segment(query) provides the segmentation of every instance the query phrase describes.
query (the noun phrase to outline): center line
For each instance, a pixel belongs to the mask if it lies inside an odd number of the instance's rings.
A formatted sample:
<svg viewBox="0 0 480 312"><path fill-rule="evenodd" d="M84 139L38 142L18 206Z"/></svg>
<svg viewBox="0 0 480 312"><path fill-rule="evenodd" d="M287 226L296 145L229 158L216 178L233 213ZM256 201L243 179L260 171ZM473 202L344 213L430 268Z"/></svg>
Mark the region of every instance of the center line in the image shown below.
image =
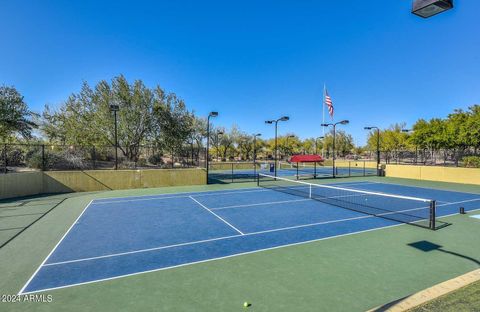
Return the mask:
<svg viewBox="0 0 480 312"><path fill-rule="evenodd" d="M244 235L244 233L227 221L211 210L207 207L191 196L189 196L189 198L196 202L196 203L209 212L215 216L233 229L242 235Z"/></svg>

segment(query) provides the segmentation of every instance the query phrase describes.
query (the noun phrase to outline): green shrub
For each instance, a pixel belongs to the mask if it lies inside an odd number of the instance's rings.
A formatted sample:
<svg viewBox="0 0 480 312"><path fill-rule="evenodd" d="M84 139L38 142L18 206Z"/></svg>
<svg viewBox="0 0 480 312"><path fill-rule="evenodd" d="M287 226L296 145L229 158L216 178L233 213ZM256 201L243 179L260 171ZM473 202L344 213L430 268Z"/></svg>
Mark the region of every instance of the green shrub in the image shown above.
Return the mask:
<svg viewBox="0 0 480 312"><path fill-rule="evenodd" d="M467 156L462 159L463 162L465 167L472 168L480 168L480 156Z"/></svg>
<svg viewBox="0 0 480 312"><path fill-rule="evenodd" d="M53 169L60 170L79 169L83 169L86 167L86 163L82 154L78 152L70 151L63 151L57 152L45 150L45 170ZM28 167L36 169L42 169L43 163L42 157L42 153L38 151L32 150L27 153L25 157L25 161Z"/></svg>
<svg viewBox="0 0 480 312"><path fill-rule="evenodd" d="M139 158L136 165L139 167L145 167L147 164L147 160L144 158Z"/></svg>
<svg viewBox="0 0 480 312"><path fill-rule="evenodd" d="M29 150L31 151L28 151L25 157L25 161L27 165L29 168L38 169L42 169L43 165L42 153L38 151L34 150ZM57 160L55 156L56 154L49 155L49 153L45 153L45 169L49 169L52 168L56 161Z"/></svg>
<svg viewBox="0 0 480 312"><path fill-rule="evenodd" d="M15 149L7 150L7 162L9 166L19 166L23 164L24 160L24 151L20 149L17 148L13 148Z"/></svg>
<svg viewBox="0 0 480 312"><path fill-rule="evenodd" d="M153 154L148 158L148 162L151 164L156 165L162 165L164 163L163 159L163 155L159 154Z"/></svg>

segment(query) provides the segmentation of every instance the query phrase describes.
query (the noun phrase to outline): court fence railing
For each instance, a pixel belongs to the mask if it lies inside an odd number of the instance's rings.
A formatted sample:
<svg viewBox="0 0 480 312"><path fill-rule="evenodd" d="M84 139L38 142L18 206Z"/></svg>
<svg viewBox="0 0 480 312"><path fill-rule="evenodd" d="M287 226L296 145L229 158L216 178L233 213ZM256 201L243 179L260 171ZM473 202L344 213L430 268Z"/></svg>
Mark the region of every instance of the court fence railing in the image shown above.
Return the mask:
<svg viewBox="0 0 480 312"><path fill-rule="evenodd" d="M433 166L456 167L469 167L465 160L469 157L476 157L480 158L480 149L468 149L462 150L438 149L434 150L425 148L414 148L412 149L386 150L381 150L380 160L381 164L399 164L419 166ZM368 151L363 153L362 157L376 162L376 151Z"/></svg>
<svg viewBox="0 0 480 312"><path fill-rule="evenodd" d="M143 145L137 146L119 146L115 152L115 146L90 146L47 144L31 144L1 143L0 148L0 173L7 173L42 171L98 170L129 169L171 169L184 168L205 167L205 158L206 152L205 148L192 145L187 145L168 151L159 147Z"/></svg>
<svg viewBox="0 0 480 312"><path fill-rule="evenodd" d="M376 176L380 174L375 162L370 161L358 160L345 160L339 159L336 161L335 170L330 162L320 163L293 163L282 161L277 161L277 174L283 176L291 176L298 180L317 179L339 177L357 177ZM258 173L275 173L275 161L271 160L260 160L255 162L251 161L225 162L209 162L209 166L208 177L209 183L225 183L248 182L255 182L257 178Z"/></svg>

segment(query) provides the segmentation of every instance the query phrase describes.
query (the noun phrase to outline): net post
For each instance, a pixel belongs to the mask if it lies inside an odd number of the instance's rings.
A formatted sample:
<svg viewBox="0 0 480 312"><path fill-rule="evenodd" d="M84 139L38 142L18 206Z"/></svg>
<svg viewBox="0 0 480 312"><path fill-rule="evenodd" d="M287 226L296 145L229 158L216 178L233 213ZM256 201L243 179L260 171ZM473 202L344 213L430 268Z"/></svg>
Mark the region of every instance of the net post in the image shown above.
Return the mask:
<svg viewBox="0 0 480 312"><path fill-rule="evenodd" d="M257 186L260 186L260 174L258 173L255 178L256 178Z"/></svg>
<svg viewBox="0 0 480 312"><path fill-rule="evenodd" d="M312 186L310 183L309 188L309 198L312 198Z"/></svg>
<svg viewBox="0 0 480 312"><path fill-rule="evenodd" d="M435 230L436 228L436 223L435 225L436 217L436 201L434 200L433 199L430 203L430 228L431 230Z"/></svg>

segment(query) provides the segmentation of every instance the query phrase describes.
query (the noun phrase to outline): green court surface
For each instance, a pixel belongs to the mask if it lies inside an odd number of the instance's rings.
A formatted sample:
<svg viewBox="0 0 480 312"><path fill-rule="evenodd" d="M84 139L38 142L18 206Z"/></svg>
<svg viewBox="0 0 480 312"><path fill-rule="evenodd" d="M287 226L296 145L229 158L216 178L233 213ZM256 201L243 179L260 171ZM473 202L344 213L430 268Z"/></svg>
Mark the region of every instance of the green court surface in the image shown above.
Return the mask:
<svg viewBox="0 0 480 312"><path fill-rule="evenodd" d="M51 291L44 293L52 296L52 303L10 303L0 302L1 311L194 311L364 311L396 300L478 268L480 264L480 251L478 239L480 235L480 220L464 215L456 215L441 219L453 224L436 232L408 225L402 225L270 250L176 268ZM0 295L16 295L85 207L92 199L99 198L220 189L252 187L254 183L133 190L41 196L38 200L56 202L66 199L0 250ZM443 183L429 183L409 180L373 177L367 178L361 177L359 181L371 180L475 193L480 193L479 186L458 185ZM423 251L410 245L417 242L427 242L442 246L440 250ZM14 205L26 198L15 201L5 201L0 205ZM242 307L245 300L253 304L248 308ZM35 198L28 198L31 206Z"/></svg>

